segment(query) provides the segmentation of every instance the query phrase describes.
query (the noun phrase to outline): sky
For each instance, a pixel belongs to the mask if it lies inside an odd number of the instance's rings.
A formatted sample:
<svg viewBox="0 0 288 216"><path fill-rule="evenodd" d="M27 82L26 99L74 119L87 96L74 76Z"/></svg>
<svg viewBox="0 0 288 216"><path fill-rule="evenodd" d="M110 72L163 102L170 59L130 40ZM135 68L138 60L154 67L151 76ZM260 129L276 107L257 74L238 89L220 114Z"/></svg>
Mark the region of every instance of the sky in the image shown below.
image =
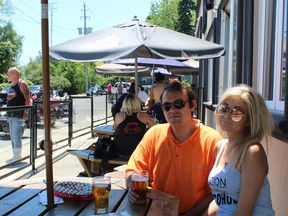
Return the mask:
<svg viewBox="0 0 288 216"><path fill-rule="evenodd" d="M84 4L86 9L86 29L91 27L93 32L133 20L134 15L143 22L149 14L151 3L154 3L158 0L87 0L83 1L75 0L49 0L49 46L55 45L81 36L78 31L78 28L84 28ZM29 59L34 59L42 49L41 42L42 38L41 33L41 0L10 0L14 8L14 15L12 15L11 20L14 26L14 30L20 35L24 36L23 43L23 53L20 58L19 63L20 67L26 65L29 61Z"/></svg>

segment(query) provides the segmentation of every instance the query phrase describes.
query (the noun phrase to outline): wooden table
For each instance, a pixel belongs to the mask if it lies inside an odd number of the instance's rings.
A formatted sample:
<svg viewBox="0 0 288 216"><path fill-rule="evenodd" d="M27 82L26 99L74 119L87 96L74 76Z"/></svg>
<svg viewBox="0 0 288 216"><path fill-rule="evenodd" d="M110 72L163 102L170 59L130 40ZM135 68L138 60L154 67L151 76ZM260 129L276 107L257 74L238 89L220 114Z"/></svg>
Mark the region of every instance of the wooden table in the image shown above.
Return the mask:
<svg viewBox="0 0 288 216"><path fill-rule="evenodd" d="M94 137L99 136L97 137L103 138L107 138L117 136L117 132L114 130L112 125L102 125L94 127L92 133Z"/></svg>
<svg viewBox="0 0 288 216"><path fill-rule="evenodd" d="M38 194L46 189L46 184L40 179L22 180L6 183L0 183L0 215L94 215L94 200L88 201L72 201L64 200L64 204L59 204L54 208L50 210L47 207L40 204ZM120 214L114 214L120 216L125 213L125 215L138 216L150 215L161 216L171 216L178 215L179 199L176 197L153 189L149 189L147 203L143 205L134 205L129 202L127 196L127 191L125 187L125 180L121 177L119 178L112 178L112 189L110 193L109 206L109 212L115 212ZM76 177L72 178L58 179L59 180L67 181L92 182L92 178L83 178Z"/></svg>

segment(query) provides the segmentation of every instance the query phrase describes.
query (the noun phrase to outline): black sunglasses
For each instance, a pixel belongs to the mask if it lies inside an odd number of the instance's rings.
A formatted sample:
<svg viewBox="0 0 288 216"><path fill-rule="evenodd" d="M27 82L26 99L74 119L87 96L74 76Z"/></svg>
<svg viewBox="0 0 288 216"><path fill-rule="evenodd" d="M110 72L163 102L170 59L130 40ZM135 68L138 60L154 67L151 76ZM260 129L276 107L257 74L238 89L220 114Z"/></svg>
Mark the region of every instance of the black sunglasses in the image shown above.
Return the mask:
<svg viewBox="0 0 288 216"><path fill-rule="evenodd" d="M176 100L172 103L168 102L166 102L163 104L162 105L162 109L167 112L170 111L170 110L172 107L173 106L178 109L180 109L184 108L185 104L189 101L185 101L178 99L180 100Z"/></svg>

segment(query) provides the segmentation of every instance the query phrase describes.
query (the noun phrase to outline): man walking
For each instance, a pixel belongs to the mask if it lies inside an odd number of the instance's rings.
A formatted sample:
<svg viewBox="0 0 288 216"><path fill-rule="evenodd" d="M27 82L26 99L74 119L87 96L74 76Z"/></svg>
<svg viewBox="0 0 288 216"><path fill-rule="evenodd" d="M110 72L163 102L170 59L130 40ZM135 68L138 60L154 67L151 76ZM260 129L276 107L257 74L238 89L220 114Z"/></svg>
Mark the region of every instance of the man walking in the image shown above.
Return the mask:
<svg viewBox="0 0 288 216"><path fill-rule="evenodd" d="M30 92L29 87L26 82L20 79L20 73L17 67L13 67L8 70L7 74L8 76L8 80L11 84L7 97L7 107L31 105L30 100ZM25 111L8 111L7 113L9 124L9 128L12 145L13 157L5 162L11 163L21 159L22 147L22 121L28 120L28 114L25 109Z"/></svg>

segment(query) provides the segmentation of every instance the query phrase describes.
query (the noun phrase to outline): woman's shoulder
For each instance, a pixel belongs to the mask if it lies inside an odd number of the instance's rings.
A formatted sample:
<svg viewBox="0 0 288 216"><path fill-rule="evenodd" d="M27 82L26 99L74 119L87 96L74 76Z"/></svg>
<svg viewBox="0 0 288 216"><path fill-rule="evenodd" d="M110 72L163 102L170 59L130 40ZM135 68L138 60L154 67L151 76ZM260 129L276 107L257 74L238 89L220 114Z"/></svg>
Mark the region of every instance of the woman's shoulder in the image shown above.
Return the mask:
<svg viewBox="0 0 288 216"><path fill-rule="evenodd" d="M266 154L264 149L261 143L254 143L249 145L246 151L242 166L246 167L250 169L254 167L256 170L263 169L267 172L268 170L268 163Z"/></svg>
<svg viewBox="0 0 288 216"><path fill-rule="evenodd" d="M115 121L117 118L118 122L119 120L123 120L127 117L126 116L124 112L118 112L115 117Z"/></svg>
<svg viewBox="0 0 288 216"><path fill-rule="evenodd" d="M141 111L137 113L137 117L139 120L143 120L151 117L145 112Z"/></svg>
<svg viewBox="0 0 288 216"><path fill-rule="evenodd" d="M266 154L264 149L261 143L252 143L254 144L250 144L247 149L246 156L249 158L254 156L255 158L255 156L258 157L256 156L260 157L264 157L262 156L266 157Z"/></svg>
<svg viewBox="0 0 288 216"><path fill-rule="evenodd" d="M138 116L148 116L149 118L149 116L146 111L139 111L138 114Z"/></svg>

